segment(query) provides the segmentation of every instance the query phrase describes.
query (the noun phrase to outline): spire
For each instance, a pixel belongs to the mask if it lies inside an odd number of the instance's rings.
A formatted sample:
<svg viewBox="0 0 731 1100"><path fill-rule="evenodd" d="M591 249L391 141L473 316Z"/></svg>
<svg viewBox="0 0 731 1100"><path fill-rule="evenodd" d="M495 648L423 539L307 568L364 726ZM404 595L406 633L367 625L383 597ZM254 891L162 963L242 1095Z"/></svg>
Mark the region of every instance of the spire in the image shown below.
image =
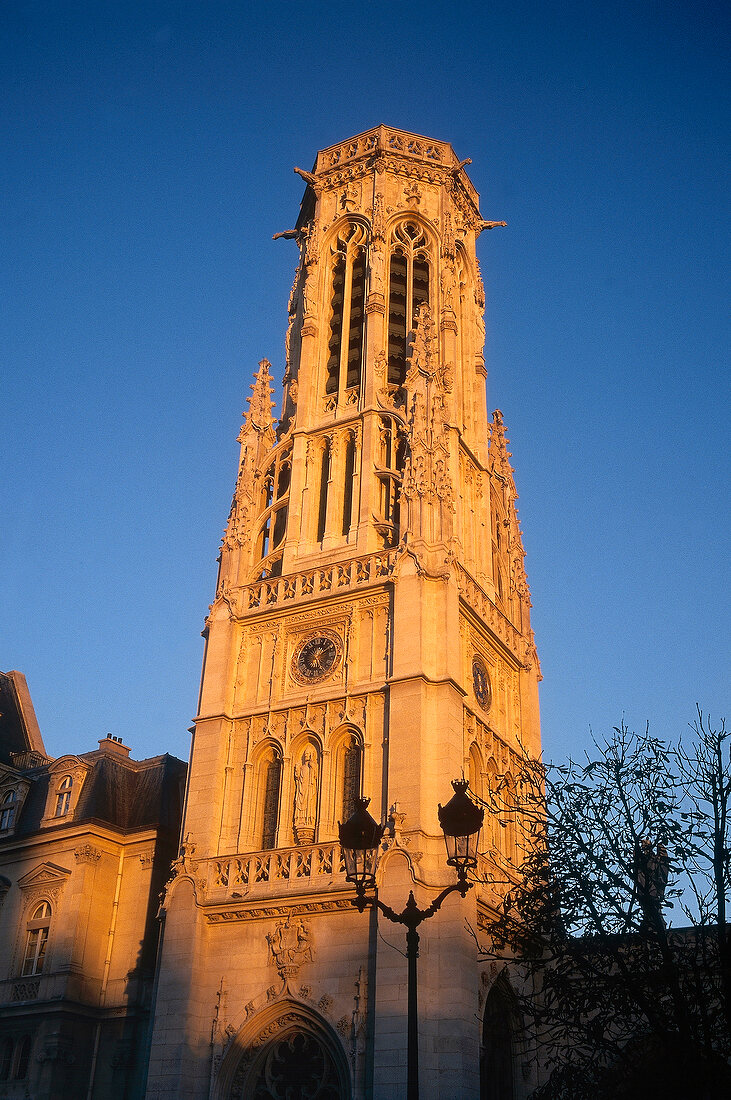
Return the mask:
<svg viewBox="0 0 731 1100"><path fill-rule="evenodd" d="M259 367L254 380L250 387L252 394L248 399L248 408L244 415L245 422L239 438L240 442L247 430L252 428L261 434L273 428L274 419L271 411L274 405L273 394L273 381L270 370L272 364L264 357L259 363Z"/></svg>
<svg viewBox="0 0 731 1100"><path fill-rule="evenodd" d="M525 552L516 504L518 496L513 475L514 471L510 463L511 453L508 449L509 443L501 411L497 408L494 412L489 435L489 466L490 474L497 477L501 483L506 510L508 529L506 553L509 559L509 581L512 592L530 608L530 593L524 565Z"/></svg>
<svg viewBox="0 0 731 1100"><path fill-rule="evenodd" d="M257 492L259 488L256 479L262 458L275 443L273 408L273 382L270 362L265 358L260 361L254 381L250 386L252 393L247 400L248 407L243 416L244 420L238 438L241 448L238 477L223 541L223 549L249 548L252 526L257 517Z"/></svg>
<svg viewBox="0 0 731 1100"><path fill-rule="evenodd" d="M515 488L513 480L513 469L509 461L512 456L507 447L509 440L505 433L505 427L501 410L495 409L489 430L489 446L490 468L512 484L513 491L516 497Z"/></svg>

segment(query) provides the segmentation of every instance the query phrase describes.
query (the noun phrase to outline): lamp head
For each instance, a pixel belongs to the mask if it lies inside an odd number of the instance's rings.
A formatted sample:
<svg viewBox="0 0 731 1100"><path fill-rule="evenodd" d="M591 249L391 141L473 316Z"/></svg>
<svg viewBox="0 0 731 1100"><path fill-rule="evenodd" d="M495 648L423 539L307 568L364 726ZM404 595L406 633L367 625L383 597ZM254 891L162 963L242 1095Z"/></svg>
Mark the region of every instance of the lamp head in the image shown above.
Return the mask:
<svg viewBox="0 0 731 1100"><path fill-rule="evenodd" d="M365 890L375 886L375 873L378 859L379 849L385 826L377 823L369 813L367 808L371 799L357 798L355 811L344 824L339 824L339 839L346 865L346 881L353 882L359 894L364 894Z"/></svg>
<svg viewBox="0 0 731 1100"><path fill-rule="evenodd" d="M438 810L440 824L444 833L449 865L454 866L461 881L466 881L466 869L477 866L477 847L479 834L484 818L484 809L476 805L467 795L468 782L463 779L451 781L455 794L443 808L440 804Z"/></svg>

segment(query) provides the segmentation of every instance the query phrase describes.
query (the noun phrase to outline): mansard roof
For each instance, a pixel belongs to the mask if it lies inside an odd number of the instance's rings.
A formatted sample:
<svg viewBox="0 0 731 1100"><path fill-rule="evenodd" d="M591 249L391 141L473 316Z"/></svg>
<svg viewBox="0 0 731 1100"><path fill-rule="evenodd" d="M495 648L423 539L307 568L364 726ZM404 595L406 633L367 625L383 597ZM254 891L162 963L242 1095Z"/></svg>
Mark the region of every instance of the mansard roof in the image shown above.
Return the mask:
<svg viewBox="0 0 731 1100"><path fill-rule="evenodd" d="M72 816L59 821L59 826L94 821L128 832L154 827L177 832L181 815L182 787L186 771L185 762L167 754L137 761L128 758L129 749L114 738L103 738L98 749L82 754L51 758L46 753L24 675L16 670L0 674L0 762L30 785L13 832L14 837L30 835L38 830L47 811L49 787L67 770L72 773L79 769L86 774Z"/></svg>
<svg viewBox="0 0 731 1100"><path fill-rule="evenodd" d="M127 760L94 750L77 758L91 767L82 787L71 821L75 826L93 820L128 833L151 827L176 831L179 825L186 765L178 759L167 754L140 761ZM15 830L15 837L30 835L39 829L46 808L53 761L39 768L33 769L32 784Z"/></svg>
<svg viewBox="0 0 731 1100"><path fill-rule="evenodd" d="M20 671L14 670L5 673L0 672L0 763L11 764L11 754L33 753L45 758L45 749L25 677Z"/></svg>

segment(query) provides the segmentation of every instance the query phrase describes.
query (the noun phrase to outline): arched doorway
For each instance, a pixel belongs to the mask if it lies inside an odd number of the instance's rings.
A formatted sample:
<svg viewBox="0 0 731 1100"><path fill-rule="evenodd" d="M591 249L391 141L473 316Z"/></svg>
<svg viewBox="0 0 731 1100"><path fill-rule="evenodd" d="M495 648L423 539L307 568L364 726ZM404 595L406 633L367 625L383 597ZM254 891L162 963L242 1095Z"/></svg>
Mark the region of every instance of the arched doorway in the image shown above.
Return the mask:
<svg viewBox="0 0 731 1100"><path fill-rule="evenodd" d="M346 1056L339 1038L325 1020L307 1006L287 1001L274 1006L269 1006L245 1024L224 1057L218 1077L216 1096L224 1100L351 1100L350 1075Z"/></svg>
<svg viewBox="0 0 731 1100"><path fill-rule="evenodd" d="M494 984L486 1000L484 1012L480 1067L480 1100L514 1100L514 1006L511 991L506 981L500 977Z"/></svg>

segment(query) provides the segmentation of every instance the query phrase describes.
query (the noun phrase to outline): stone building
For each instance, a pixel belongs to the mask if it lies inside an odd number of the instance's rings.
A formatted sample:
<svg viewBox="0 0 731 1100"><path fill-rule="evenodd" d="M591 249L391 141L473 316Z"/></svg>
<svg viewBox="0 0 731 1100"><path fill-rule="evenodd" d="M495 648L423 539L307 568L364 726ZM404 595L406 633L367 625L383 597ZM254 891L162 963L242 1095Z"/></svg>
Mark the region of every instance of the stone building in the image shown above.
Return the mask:
<svg viewBox="0 0 731 1100"><path fill-rule="evenodd" d="M156 915L161 892L178 846L186 765L167 755L134 762L119 737L104 737L95 751L52 758L47 755L23 674L13 671L0 675L0 1096L4 1098L115 1100L142 1095L158 929Z"/></svg>
<svg viewBox="0 0 731 1100"><path fill-rule="evenodd" d="M436 809L451 796L450 780L467 775L473 792L486 798L495 776L511 776L519 751L539 752L538 664L532 631L514 482L501 414L488 421L485 396L484 291L475 249L478 236L496 224L484 221L464 165L446 143L381 126L319 152L311 173L295 169L307 183L296 228L282 235L296 240L300 257L290 298L281 418L274 419L270 363L261 360L244 418L238 478L221 550L219 577L205 631L206 645L180 857L163 905L164 929L147 1097L233 1100L298 1095L324 1100L403 1097L406 1077L406 973L403 932L373 911L355 912L337 840L337 824L349 816L356 794L370 796L372 815L387 823L378 873L379 897L400 910L411 888L422 908L451 880ZM510 1031L510 987L504 974L481 968L467 922L477 929L488 906L500 903L488 883L479 883L463 898L454 893L422 930L418 988L422 1098L522 1097L533 1087L531 1062ZM480 846L498 861L516 842L518 821L488 815Z"/></svg>

